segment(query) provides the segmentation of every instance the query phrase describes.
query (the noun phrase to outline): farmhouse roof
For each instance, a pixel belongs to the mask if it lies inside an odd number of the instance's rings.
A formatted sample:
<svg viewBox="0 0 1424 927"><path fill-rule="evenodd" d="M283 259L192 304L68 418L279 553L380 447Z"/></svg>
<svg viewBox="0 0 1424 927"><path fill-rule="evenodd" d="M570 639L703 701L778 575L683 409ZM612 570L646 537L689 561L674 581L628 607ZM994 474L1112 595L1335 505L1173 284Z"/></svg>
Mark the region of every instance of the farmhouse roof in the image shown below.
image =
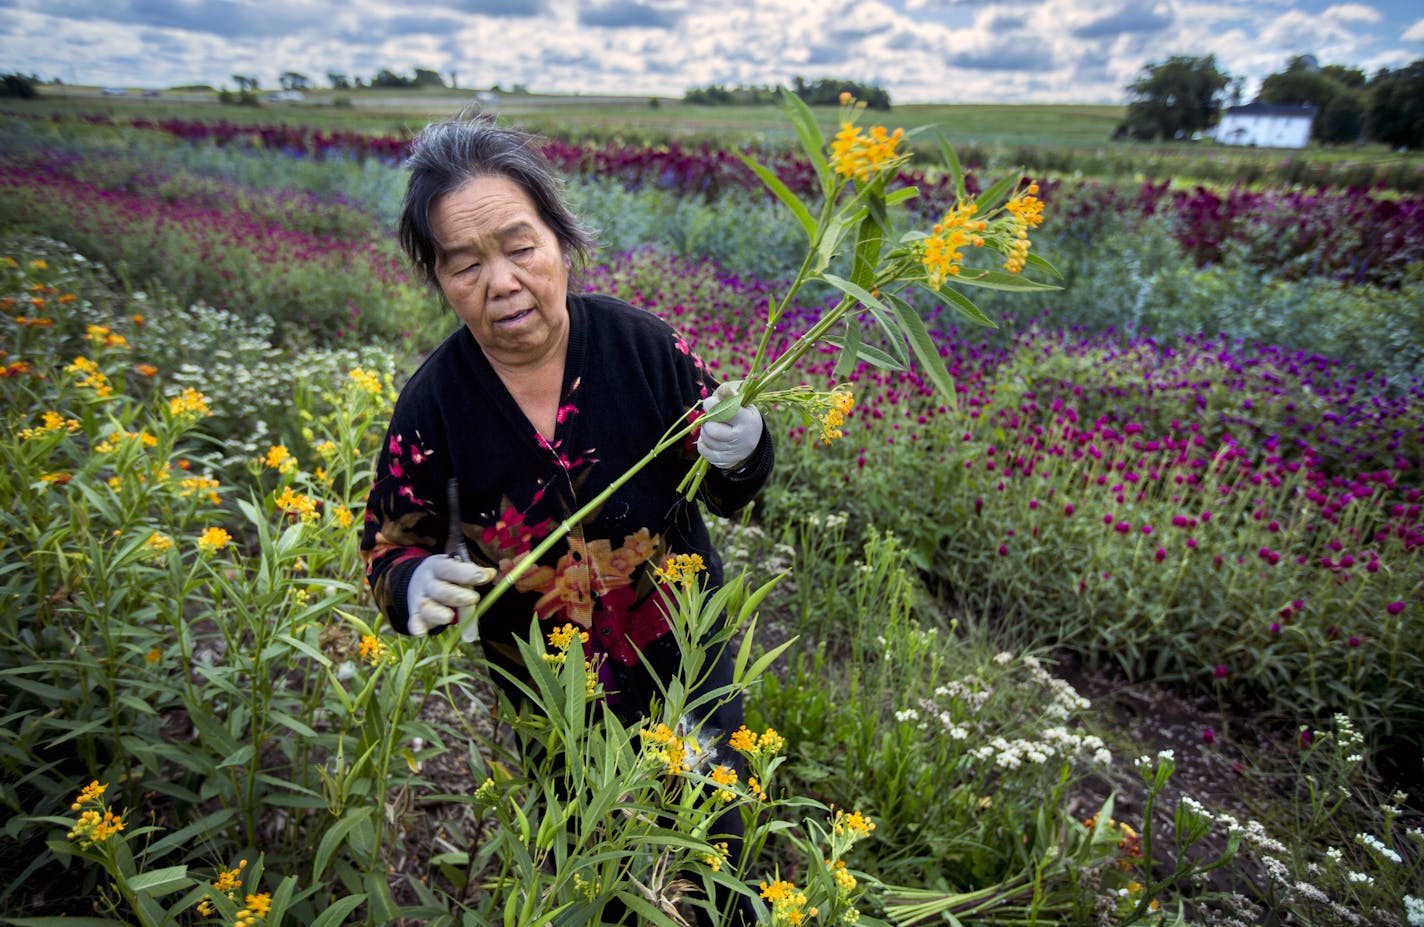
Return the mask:
<svg viewBox="0 0 1424 927"><path fill-rule="evenodd" d="M1318 107L1313 104L1273 104L1255 100L1248 104L1229 107L1223 111L1223 115L1264 116L1296 117L1313 118L1318 112Z"/></svg>

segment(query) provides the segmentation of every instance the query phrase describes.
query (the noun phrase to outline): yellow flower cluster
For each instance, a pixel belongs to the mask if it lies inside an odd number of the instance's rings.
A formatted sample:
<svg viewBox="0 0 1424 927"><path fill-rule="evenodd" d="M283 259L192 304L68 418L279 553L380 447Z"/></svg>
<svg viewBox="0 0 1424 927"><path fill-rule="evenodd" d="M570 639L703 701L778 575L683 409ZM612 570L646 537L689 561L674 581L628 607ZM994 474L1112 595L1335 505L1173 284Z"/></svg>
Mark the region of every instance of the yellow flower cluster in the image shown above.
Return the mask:
<svg viewBox="0 0 1424 927"><path fill-rule="evenodd" d="M681 554L671 556L665 561L662 567L656 570L656 575L659 580L671 584L690 584L698 574L706 569L703 559L699 554Z"/></svg>
<svg viewBox="0 0 1424 927"><path fill-rule="evenodd" d="M723 765L719 765L710 772L709 778L720 787L716 797L724 803L733 801L736 795L732 788L738 782L738 773L734 768Z"/></svg>
<svg viewBox="0 0 1424 927"><path fill-rule="evenodd" d="M821 439L824 444L829 444L833 441L844 436L844 432L841 427L845 421L845 417L854 406L854 397L849 391L837 390L829 394L829 404L821 419Z"/></svg>
<svg viewBox="0 0 1424 927"><path fill-rule="evenodd" d="M728 738L731 747L749 757L771 756L780 752L785 746L785 739L769 726L762 734L758 735L743 725Z"/></svg>
<svg viewBox="0 0 1424 927"><path fill-rule="evenodd" d="M81 810L80 816L66 837L86 848L102 843L125 829L125 823L122 817L103 805L102 798L107 786L95 780L82 789L71 806L71 810ZM97 807L84 807L91 804Z"/></svg>
<svg viewBox="0 0 1424 927"><path fill-rule="evenodd" d="M211 414L206 398L201 392L191 387L184 389L182 393L169 399L169 411L172 416L177 417L189 416L195 418L206 416Z"/></svg>
<svg viewBox="0 0 1424 927"><path fill-rule="evenodd" d="M884 126L875 126L864 132L850 121L843 121L831 145L830 166L836 174L864 182L884 171L897 166L906 157L895 150L904 136L904 129L898 128L890 134Z"/></svg>
<svg viewBox="0 0 1424 927"><path fill-rule="evenodd" d="M964 260L962 249L966 247L982 247L984 243L983 233L987 227L987 222L973 218L978 206L972 203L954 205L933 228L930 236L925 239L921 261L928 273L928 285L935 290L942 286L948 277L959 274Z"/></svg>
<svg viewBox="0 0 1424 927"><path fill-rule="evenodd" d="M240 859L237 866L229 870L219 870L217 879L210 884L214 889L235 901L235 894L243 885L241 875L247 864L246 859ZM209 917L213 916L216 912L212 904L206 898L196 907L200 916Z"/></svg>
<svg viewBox="0 0 1424 927"><path fill-rule="evenodd" d="M50 411L42 412L41 423L37 428L28 428L20 430L19 437L23 440L30 440L53 432L64 431L74 434L81 426L77 420L70 418L66 418L58 412Z"/></svg>
<svg viewBox="0 0 1424 927"><path fill-rule="evenodd" d="M78 355L71 363L64 368L65 372L75 373L81 376L78 385L82 388L92 388L99 398L106 398L112 395L113 388L106 374L101 371L95 361Z"/></svg>
<svg viewBox="0 0 1424 927"><path fill-rule="evenodd" d="M677 776L687 771L687 759L698 752L699 748L695 738L690 735L682 736L665 724L660 722L652 727L641 730L640 735L644 743L644 754L663 765L667 776Z"/></svg>
<svg viewBox="0 0 1424 927"><path fill-rule="evenodd" d="M371 635L363 635L358 646L358 654L368 665L375 666L384 660L389 652L389 646L378 637Z"/></svg>
<svg viewBox="0 0 1424 927"><path fill-rule="evenodd" d="M564 667L569 650L576 640L585 644L590 638L589 632L578 629L575 625L568 623L548 633L547 638L550 647L554 648L555 653L545 653L542 658L548 663L556 667ZM584 659L586 696L592 697L597 692L598 672L593 660Z"/></svg>
<svg viewBox="0 0 1424 927"><path fill-rule="evenodd" d="M317 507L319 502L311 497L294 491L289 487L285 487L275 501L275 505L285 512L296 516L304 522L311 522L318 517Z"/></svg>
<svg viewBox="0 0 1424 927"><path fill-rule="evenodd" d="M1006 260L1002 266L1011 273L1020 273L1024 267L1031 243L1028 237L1028 229L1038 227L1042 222L1042 202L1036 197L1039 187L1035 184L1030 184L1024 193L1011 199L1005 205L1005 209L1010 215Z"/></svg>
<svg viewBox="0 0 1424 927"><path fill-rule="evenodd" d="M379 375L358 367L351 370L348 375L358 386L371 395L378 396L382 393L383 386Z"/></svg>
<svg viewBox="0 0 1424 927"><path fill-rule="evenodd" d="M833 823L833 834L846 834L857 839L868 835L875 830L875 822L857 810L848 814L842 810L837 810Z"/></svg>
<svg viewBox="0 0 1424 927"><path fill-rule="evenodd" d="M271 445L266 453L258 460L262 465L277 470L281 473L288 473L298 465L296 459L284 445Z"/></svg>
<svg viewBox="0 0 1424 927"><path fill-rule="evenodd" d="M107 326L89 325L86 330L86 335L91 343L106 347L127 347L127 341L125 337L115 333Z"/></svg>
<svg viewBox="0 0 1424 927"><path fill-rule="evenodd" d="M218 480L206 477L187 477L179 481L179 496L187 497L199 492L206 491L207 499L214 505L220 504L220 498L216 491L222 486Z"/></svg>
<svg viewBox="0 0 1424 927"><path fill-rule="evenodd" d="M234 927L256 927L258 920L264 918L269 913L271 906L271 894L265 893L249 894L245 897L245 907L239 911L234 921Z"/></svg>
<svg viewBox="0 0 1424 927"><path fill-rule="evenodd" d="M795 927L804 923L808 917L815 918L818 914L818 909L808 905L808 898L792 883L781 879L770 884L764 881L760 883L761 897L772 904L773 924L783 924Z"/></svg>
<svg viewBox="0 0 1424 927"><path fill-rule="evenodd" d="M94 452L102 454L106 454L116 452L124 442L136 442L146 447L155 447L158 443L157 437L145 430L137 432L115 430L99 443L94 446Z"/></svg>
<svg viewBox="0 0 1424 927"><path fill-rule="evenodd" d="M587 643L590 638L589 633L580 629L571 622L566 624L548 633L547 638L549 645L561 653L566 653L572 646L576 639L582 643Z"/></svg>
<svg viewBox="0 0 1424 927"><path fill-rule="evenodd" d="M200 550L207 553L223 549L232 539L229 533L224 528L212 526L207 528L199 537L197 544Z"/></svg>
<svg viewBox="0 0 1424 927"><path fill-rule="evenodd" d="M322 441L313 448L314 452L321 458L325 460L330 458L336 454L338 450L338 445L333 441L329 439Z"/></svg>
<svg viewBox="0 0 1424 927"><path fill-rule="evenodd" d="M842 894L847 895L857 887L857 880L848 870L844 860L837 860L833 861L828 859L824 862L830 870L837 885Z"/></svg>
<svg viewBox="0 0 1424 927"><path fill-rule="evenodd" d="M710 853L704 855L704 863L714 872L720 872L724 863L728 857L729 853L729 844L726 842L720 842L713 845L714 852Z"/></svg>
<svg viewBox="0 0 1424 927"><path fill-rule="evenodd" d="M354 516L351 510L343 505L336 505L332 508L332 512L337 522L343 529L352 527L354 521Z"/></svg>
<svg viewBox="0 0 1424 927"><path fill-rule="evenodd" d="M174 546L174 542L171 537L155 530L145 542L146 547L155 555L159 557Z"/></svg>
<svg viewBox="0 0 1424 927"><path fill-rule="evenodd" d="M90 784L84 787L71 805L71 810L80 810L84 805L99 802L107 789L107 785L96 780L92 780Z"/></svg>

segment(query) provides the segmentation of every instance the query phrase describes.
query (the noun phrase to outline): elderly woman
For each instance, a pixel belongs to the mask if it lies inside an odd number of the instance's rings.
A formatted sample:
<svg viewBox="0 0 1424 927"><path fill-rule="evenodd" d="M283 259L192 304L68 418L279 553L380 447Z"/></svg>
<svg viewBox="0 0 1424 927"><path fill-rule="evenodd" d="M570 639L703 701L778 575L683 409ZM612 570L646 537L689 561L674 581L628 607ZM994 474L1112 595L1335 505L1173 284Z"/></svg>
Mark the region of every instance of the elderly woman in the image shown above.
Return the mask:
<svg viewBox="0 0 1424 927"><path fill-rule="evenodd" d="M557 525L606 488L656 445L667 429L707 402L720 384L673 329L650 313L608 296L569 292L571 277L587 258L592 238L562 202L559 182L528 136L478 121L445 121L427 127L416 140L399 228L401 245L421 276L439 292L462 324L415 370L396 403L366 510L362 548L374 597L395 630L418 636L441 630L478 601L478 587L509 571ZM545 631L570 623L589 632L586 650L595 659L610 705L628 721L645 712L658 686L676 673L681 658L661 604L656 571L670 556L700 554L713 586L722 581L722 566L697 505L684 500L677 487L696 457L690 446L666 452L616 491L492 606L479 622L480 639L490 662L516 675L523 674L515 639L527 636L534 614ZM769 477L773 445L756 409L744 406L730 421L704 424L694 450L711 464L699 498L713 514L730 514L750 501ZM741 704L735 700L716 709L706 726L729 733L741 725ZM453 519L469 548L472 564L442 554ZM723 653L712 684L730 682L731 653ZM446 495L453 477L458 496Z"/></svg>

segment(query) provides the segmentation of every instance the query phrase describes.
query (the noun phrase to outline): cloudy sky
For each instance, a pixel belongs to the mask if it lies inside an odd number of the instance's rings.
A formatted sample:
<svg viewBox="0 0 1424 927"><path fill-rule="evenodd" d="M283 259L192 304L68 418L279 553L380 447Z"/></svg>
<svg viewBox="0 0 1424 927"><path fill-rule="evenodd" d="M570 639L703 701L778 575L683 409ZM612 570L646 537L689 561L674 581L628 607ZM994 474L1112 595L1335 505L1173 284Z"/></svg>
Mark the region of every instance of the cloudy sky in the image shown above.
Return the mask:
<svg viewBox="0 0 1424 927"><path fill-rule="evenodd" d="M1244 80L1248 99L1264 75L1282 69L1290 56L1310 52L1323 64L1344 64L1372 72L1424 58L1424 7L1414 0L800 0L428 0L419 6L378 0L289 0L283 3L215 0L0 0L0 69L75 83L157 88L196 83L235 87L232 74L256 76L263 88L275 88L283 71L296 71L323 85L330 71L368 78L384 67L409 76L417 66L455 75L461 87L521 84L535 92L626 93L677 96L692 85L786 83L793 77L847 77L884 86L895 102L1124 102L1123 88L1145 65L1175 55L1215 55L1221 69Z"/></svg>

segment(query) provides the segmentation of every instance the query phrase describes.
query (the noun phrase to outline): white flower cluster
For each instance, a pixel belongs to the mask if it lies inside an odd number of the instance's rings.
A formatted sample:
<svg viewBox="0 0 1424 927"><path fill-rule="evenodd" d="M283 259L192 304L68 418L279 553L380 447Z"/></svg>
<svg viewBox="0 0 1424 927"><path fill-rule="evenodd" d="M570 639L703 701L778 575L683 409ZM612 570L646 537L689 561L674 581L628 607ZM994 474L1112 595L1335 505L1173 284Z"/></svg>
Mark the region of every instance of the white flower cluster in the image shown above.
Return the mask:
<svg viewBox="0 0 1424 927"><path fill-rule="evenodd" d="M994 689L974 674L959 680L955 680L935 688L932 695L937 699L948 699L962 703L973 712L979 711L994 694Z"/></svg>
<svg viewBox="0 0 1424 927"><path fill-rule="evenodd" d="M1384 859L1397 864L1402 863L1402 856L1374 835L1361 832L1354 837L1356 842L1369 848Z"/></svg>
<svg viewBox="0 0 1424 927"><path fill-rule="evenodd" d="M1412 927L1424 927L1424 899L1418 898L1411 895L1405 895L1403 899L1407 922Z"/></svg>

